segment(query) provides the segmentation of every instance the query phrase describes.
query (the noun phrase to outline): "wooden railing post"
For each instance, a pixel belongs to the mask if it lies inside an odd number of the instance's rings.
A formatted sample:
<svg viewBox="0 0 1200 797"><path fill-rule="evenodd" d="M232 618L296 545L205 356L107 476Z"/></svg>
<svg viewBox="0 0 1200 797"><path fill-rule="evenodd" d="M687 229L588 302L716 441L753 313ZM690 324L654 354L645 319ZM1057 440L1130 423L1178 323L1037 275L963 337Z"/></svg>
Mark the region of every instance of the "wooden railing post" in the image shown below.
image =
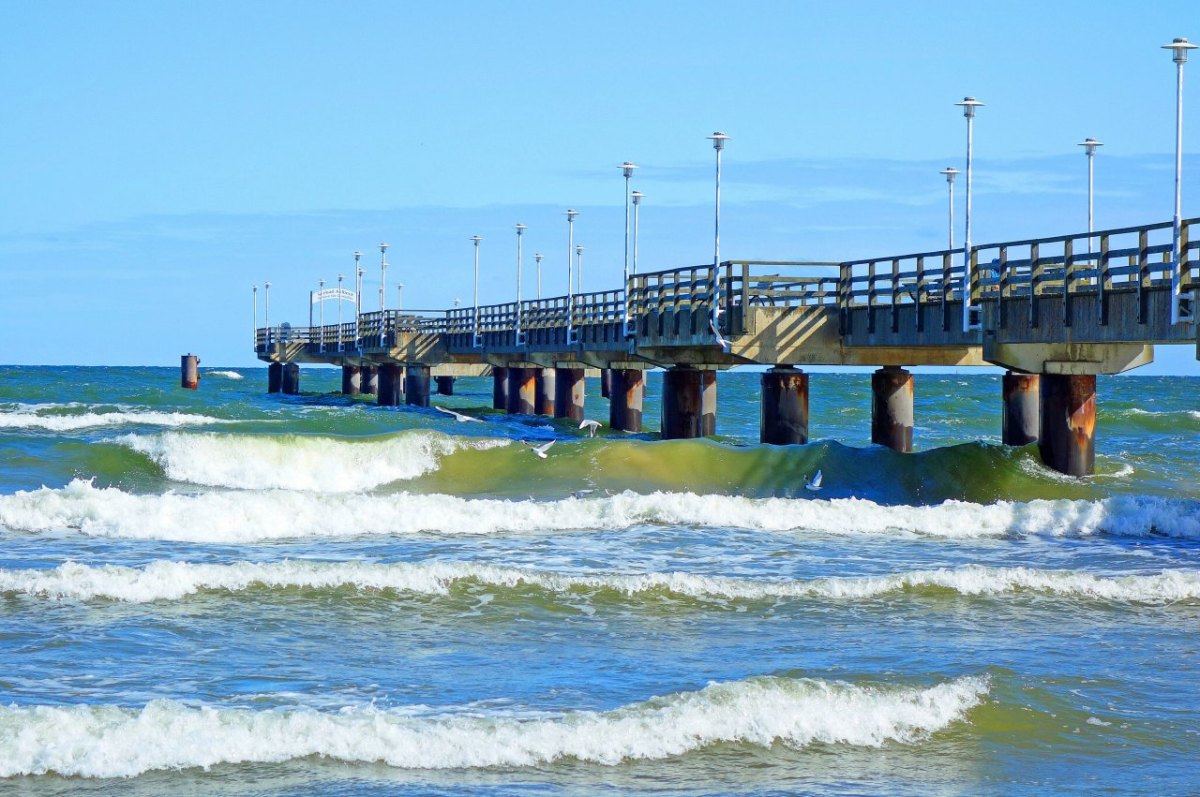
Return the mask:
<svg viewBox="0 0 1200 797"><path fill-rule="evenodd" d="M876 278L876 265L875 261L871 261L868 265L867 315L868 334L875 334L875 307L877 295Z"/></svg>
<svg viewBox="0 0 1200 797"><path fill-rule="evenodd" d="M899 331L899 319L897 305L899 297L900 286L899 283L900 263L899 259L892 259L891 282L891 297L890 320L891 332L896 335Z"/></svg>
<svg viewBox="0 0 1200 797"><path fill-rule="evenodd" d="M1069 239L1064 242L1064 252L1062 310L1062 318L1064 327L1070 327L1072 323L1072 308L1074 277L1073 272L1074 266L1073 239Z"/></svg>
<svg viewBox="0 0 1200 797"><path fill-rule="evenodd" d="M924 309L923 296L925 289L925 275L924 264L925 258L923 255L916 258L916 282L914 296L914 300L916 319L916 328L918 333L923 333L925 328L924 319Z"/></svg>
<svg viewBox="0 0 1200 797"><path fill-rule="evenodd" d="M1029 323L1032 328L1038 328L1038 298L1041 292L1044 275L1044 267L1040 260L1040 246L1037 242L1030 244L1030 274L1029 315Z"/></svg>
<svg viewBox="0 0 1200 797"><path fill-rule="evenodd" d="M1148 293L1152 280L1150 269L1148 249L1148 230L1142 229L1139 233L1137 264L1137 323L1146 324L1148 312Z"/></svg>
<svg viewBox="0 0 1200 797"><path fill-rule="evenodd" d="M844 337L850 335L852 331L852 322L851 318L852 306L852 267L846 263L841 263L839 267L839 275L837 297L837 302L839 307L840 333Z"/></svg>
<svg viewBox="0 0 1200 797"><path fill-rule="evenodd" d="M952 252L947 252L943 255L941 288L942 298L942 323L943 331L949 331L951 326L950 309L950 303L952 300L953 291L952 280Z"/></svg>

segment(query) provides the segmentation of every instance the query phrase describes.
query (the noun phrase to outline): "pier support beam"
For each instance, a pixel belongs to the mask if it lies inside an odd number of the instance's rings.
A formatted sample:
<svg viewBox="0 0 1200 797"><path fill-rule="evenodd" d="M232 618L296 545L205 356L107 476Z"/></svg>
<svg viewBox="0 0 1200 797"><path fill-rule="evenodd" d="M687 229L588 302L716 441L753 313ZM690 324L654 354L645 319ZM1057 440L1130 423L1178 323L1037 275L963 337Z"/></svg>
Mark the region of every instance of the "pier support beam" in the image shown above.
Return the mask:
<svg viewBox="0 0 1200 797"><path fill-rule="evenodd" d="M404 377L403 367L393 364L385 364L378 367L378 380L377 403L381 406L398 406L401 402L401 381Z"/></svg>
<svg viewBox="0 0 1200 797"><path fill-rule="evenodd" d="M609 378L610 402L609 422L612 429L628 432L640 432L642 428L644 389L644 372L639 369L608 369Z"/></svg>
<svg viewBox="0 0 1200 797"><path fill-rule="evenodd" d="M410 365L406 367L405 388L405 405L424 407L430 407L430 367L422 365Z"/></svg>
<svg viewBox="0 0 1200 797"><path fill-rule="evenodd" d="M578 422L584 419L585 396L586 392L585 371L581 368L556 368L554 377L555 387L554 418L568 418Z"/></svg>
<svg viewBox="0 0 1200 797"><path fill-rule="evenodd" d="M1025 446L1038 440L1040 431L1040 379L1038 375L1007 371L1002 378L1003 407L1002 428L1002 443L1011 446Z"/></svg>
<svg viewBox="0 0 1200 797"><path fill-rule="evenodd" d="M294 363L288 363L283 366L281 389L284 394L292 395L296 395L300 393L300 368L298 364Z"/></svg>
<svg viewBox="0 0 1200 797"><path fill-rule="evenodd" d="M446 396L453 395L453 391L455 380L455 376L435 376L437 394Z"/></svg>
<svg viewBox="0 0 1200 797"><path fill-rule="evenodd" d="M610 399L612 395L613 381L613 369L603 368L600 372L600 381L602 398Z"/></svg>
<svg viewBox="0 0 1200 797"><path fill-rule="evenodd" d="M900 452L910 452L912 448L912 435L914 418L913 407L914 384L911 372L895 366L886 366L874 372L872 376L872 442Z"/></svg>
<svg viewBox="0 0 1200 797"><path fill-rule="evenodd" d="M1096 377L1092 375L1041 374L1041 415L1039 448L1042 460L1047 467L1071 476L1086 476L1094 473L1094 436L1096 405Z"/></svg>
<svg viewBox="0 0 1200 797"><path fill-rule="evenodd" d="M352 365L342 365L342 382L341 391L343 395L359 395L361 392L361 367Z"/></svg>
<svg viewBox="0 0 1200 797"><path fill-rule="evenodd" d="M510 367L508 371L508 398L507 411L511 414L519 414L530 415L534 414L536 395L536 368Z"/></svg>
<svg viewBox="0 0 1200 797"><path fill-rule="evenodd" d="M689 439L703 436L702 383L702 372L687 366L675 366L664 372L663 379L661 434L663 439Z"/></svg>
<svg viewBox="0 0 1200 797"><path fill-rule="evenodd" d="M282 382L283 364L278 362L271 362L268 366L267 372L268 378L268 393L280 393L282 386Z"/></svg>
<svg viewBox="0 0 1200 797"><path fill-rule="evenodd" d="M378 395L378 368L369 366L363 366L361 370L361 391L363 394L374 395Z"/></svg>
<svg viewBox="0 0 1200 797"><path fill-rule="evenodd" d="M765 444L784 445L808 443L809 434L809 375L791 366L777 366L761 374L760 441Z"/></svg>
<svg viewBox="0 0 1200 797"><path fill-rule="evenodd" d="M189 354L181 356L181 387L194 390L198 388L199 376L198 371L199 359L196 355Z"/></svg>
<svg viewBox="0 0 1200 797"><path fill-rule="evenodd" d="M555 387L556 381L554 368L542 368L537 370L537 390L535 400L535 414L554 417L555 411L556 394Z"/></svg>
<svg viewBox="0 0 1200 797"><path fill-rule="evenodd" d="M716 434L717 414L717 370L701 370L701 436L712 436Z"/></svg>
<svg viewBox="0 0 1200 797"><path fill-rule="evenodd" d="M496 367L494 366L492 370L493 380L493 408L500 410L507 410L509 389L508 380L508 369L503 367Z"/></svg>

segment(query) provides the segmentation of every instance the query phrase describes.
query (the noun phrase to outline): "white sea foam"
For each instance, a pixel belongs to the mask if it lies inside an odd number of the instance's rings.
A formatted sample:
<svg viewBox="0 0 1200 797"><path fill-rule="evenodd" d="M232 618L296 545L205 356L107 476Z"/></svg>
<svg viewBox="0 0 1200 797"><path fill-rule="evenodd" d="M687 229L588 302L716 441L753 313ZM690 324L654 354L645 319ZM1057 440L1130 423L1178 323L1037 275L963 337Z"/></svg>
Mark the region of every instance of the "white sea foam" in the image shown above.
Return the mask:
<svg viewBox="0 0 1200 797"><path fill-rule="evenodd" d="M0 428L16 429L35 428L53 431L70 431L88 428L122 425L146 425L170 427L223 423L231 421L204 415L176 412L164 412L134 407L103 405L113 410L62 413L54 410L75 410L96 405L73 403L13 404L0 411Z"/></svg>
<svg viewBox="0 0 1200 797"><path fill-rule="evenodd" d="M755 677L645 701L605 712L585 711L528 716L473 711L422 716L413 711L355 707L327 713L306 708L262 710L191 706L159 699L138 710L111 706L12 706L0 708L0 777L52 773L85 777L131 777L150 770L210 767L220 764L274 762L319 755L346 762L379 762L398 768L465 768L531 766L569 759L611 765L638 759L656 760L681 755L723 742L760 746L780 744L799 749L816 743L879 747L887 743L915 743L967 717L989 689L987 677L964 677L927 688L866 686L820 680Z"/></svg>
<svg viewBox="0 0 1200 797"><path fill-rule="evenodd" d="M73 528L90 535L206 542L252 542L270 539L416 533L471 534L623 529L641 525L732 528L778 532L844 535L883 534L945 538L971 538L1037 535L1077 537L1099 535L1145 537L1153 534L1200 540L1200 510L1194 502L1153 497L1120 496L1101 500L1041 500L1024 503L1001 502L985 505L955 501L929 506L888 506L861 499L816 500L665 493L637 494L630 492L598 498L570 498L554 501L475 499L435 494L351 495L272 490L140 495L77 480L60 489L44 488L0 496L0 525L16 531L42 531Z"/></svg>
<svg viewBox="0 0 1200 797"><path fill-rule="evenodd" d="M232 380L243 380L243 375L235 371L229 370L213 370L211 371L206 371L204 375L217 376Z"/></svg>
<svg viewBox="0 0 1200 797"><path fill-rule="evenodd" d="M282 489L327 492L350 492L366 490L391 482L413 479L436 468L441 457L466 448L485 449L509 444L503 439L469 439L431 432L409 431L386 438L353 440L297 435L242 435L169 432L157 435L125 435L116 441L153 459L171 480L211 486L245 489Z"/></svg>
<svg viewBox="0 0 1200 797"><path fill-rule="evenodd" d="M939 589L967 596L993 596L1026 592L1104 601L1158 604L1200 599L1200 571L1175 569L1149 574L1106 577L1078 571L972 566L911 571L877 576L821 578L805 580L757 579L702 575L679 572L635 574L569 574L483 564L446 561L389 564L292 561L257 563L205 564L157 560L143 568L119 566L92 566L69 562L52 569L0 569L0 593L20 594L57 599L105 599L136 603L181 599L202 591L242 591L254 588L289 589L354 589L364 592L390 591L426 595L446 595L457 585L473 582L496 588L532 587L556 594L611 591L634 597L662 591L700 599L753 600L803 598L838 600L866 599L910 590Z"/></svg>

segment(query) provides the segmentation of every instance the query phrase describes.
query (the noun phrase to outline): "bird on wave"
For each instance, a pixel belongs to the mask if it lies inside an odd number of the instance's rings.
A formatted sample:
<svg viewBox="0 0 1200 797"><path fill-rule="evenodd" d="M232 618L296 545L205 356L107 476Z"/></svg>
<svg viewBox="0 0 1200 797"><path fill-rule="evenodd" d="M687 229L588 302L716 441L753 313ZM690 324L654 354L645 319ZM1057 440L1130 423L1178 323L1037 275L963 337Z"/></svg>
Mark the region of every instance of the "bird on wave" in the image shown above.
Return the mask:
<svg viewBox="0 0 1200 797"><path fill-rule="evenodd" d="M601 425L599 421L588 419L581 421L578 429L588 429L588 437L595 437L598 429Z"/></svg>
<svg viewBox="0 0 1200 797"><path fill-rule="evenodd" d="M823 472L819 470L805 483L805 489L814 492L822 490Z"/></svg>
<svg viewBox="0 0 1200 797"><path fill-rule="evenodd" d="M557 440L552 440L540 446L531 446L531 452L541 459L547 459L547 453Z"/></svg>
<svg viewBox="0 0 1200 797"><path fill-rule="evenodd" d="M459 422L483 422L482 419L460 413L438 405L435 409L441 412L451 415Z"/></svg>

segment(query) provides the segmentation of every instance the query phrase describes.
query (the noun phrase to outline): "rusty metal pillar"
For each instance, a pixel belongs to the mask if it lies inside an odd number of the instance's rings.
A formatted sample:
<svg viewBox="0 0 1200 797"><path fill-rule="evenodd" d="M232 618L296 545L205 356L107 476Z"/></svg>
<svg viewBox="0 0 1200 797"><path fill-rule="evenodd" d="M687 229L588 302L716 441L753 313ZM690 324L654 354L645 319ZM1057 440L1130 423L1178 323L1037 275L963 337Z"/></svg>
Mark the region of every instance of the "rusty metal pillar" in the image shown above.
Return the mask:
<svg viewBox="0 0 1200 797"><path fill-rule="evenodd" d="M361 393L369 395L378 395L378 368L371 366L362 366L361 373Z"/></svg>
<svg viewBox="0 0 1200 797"><path fill-rule="evenodd" d="M644 389L644 372L639 369L610 369L610 406L609 421L611 429L629 432L640 432L642 428Z"/></svg>
<svg viewBox="0 0 1200 797"><path fill-rule="evenodd" d="M536 369L521 367L509 367L508 372L508 398L507 411L512 414L519 414L530 415L534 413L536 393Z"/></svg>
<svg viewBox="0 0 1200 797"><path fill-rule="evenodd" d="M555 389L554 418L568 418L574 421L582 421L584 417L585 396L586 392L585 371L581 368L555 368Z"/></svg>
<svg viewBox="0 0 1200 797"><path fill-rule="evenodd" d="M509 385L508 382L508 368L493 366L492 370L493 382L493 408L500 410L507 410L508 406Z"/></svg>
<svg viewBox="0 0 1200 797"><path fill-rule="evenodd" d="M1002 378L1003 407L1002 428L1002 443L1011 446L1024 446L1039 440L1040 422L1040 380L1038 375L1007 371Z"/></svg>
<svg viewBox="0 0 1200 797"><path fill-rule="evenodd" d="M199 359L196 355L188 354L181 356L181 387L194 390L197 389L199 381L199 375L198 371Z"/></svg>
<svg viewBox="0 0 1200 797"><path fill-rule="evenodd" d="M277 393L281 392L282 380L283 364L278 362L271 362L268 367L268 393Z"/></svg>
<svg viewBox="0 0 1200 797"><path fill-rule="evenodd" d="M435 376L437 394L446 396L453 395L453 391L455 380L455 376Z"/></svg>
<svg viewBox="0 0 1200 797"><path fill-rule="evenodd" d="M663 439L680 439L697 438L703 436L702 385L702 372L687 366L675 366L664 372L663 381L661 435Z"/></svg>
<svg viewBox="0 0 1200 797"><path fill-rule="evenodd" d="M912 446L914 381L911 372L899 367L885 366L872 374L872 442L900 452L911 452Z"/></svg>
<svg viewBox="0 0 1200 797"><path fill-rule="evenodd" d="M378 367L378 379L377 404L381 406L398 406L401 402L401 389L400 382L403 377L403 368L396 364L383 364Z"/></svg>
<svg viewBox="0 0 1200 797"><path fill-rule="evenodd" d="M776 366L762 374L761 384L760 439L762 443L778 445L803 444L808 443L809 407L809 375L791 366Z"/></svg>
<svg viewBox="0 0 1200 797"><path fill-rule="evenodd" d="M537 384L535 402L535 414L541 415L554 416L556 403L555 378L555 368L539 368L536 372L536 378Z"/></svg>
<svg viewBox="0 0 1200 797"><path fill-rule="evenodd" d="M281 389L284 394L292 395L296 395L300 393L300 368L298 364L294 363L288 363L283 366L282 375Z"/></svg>
<svg viewBox="0 0 1200 797"><path fill-rule="evenodd" d="M343 395L360 395L362 383L361 367L352 365L342 365L342 384L341 391Z"/></svg>
<svg viewBox="0 0 1200 797"><path fill-rule="evenodd" d="M701 436L711 436L716 434L717 414L717 370L701 370Z"/></svg>
<svg viewBox="0 0 1200 797"><path fill-rule="evenodd" d="M424 407L430 407L430 367L422 365L408 365L405 370L405 405Z"/></svg>
<svg viewBox="0 0 1200 797"><path fill-rule="evenodd" d="M1094 474L1094 440L1096 405L1096 377L1091 375L1042 374L1041 379L1041 415L1039 448L1042 460L1047 467L1071 476L1085 476Z"/></svg>

